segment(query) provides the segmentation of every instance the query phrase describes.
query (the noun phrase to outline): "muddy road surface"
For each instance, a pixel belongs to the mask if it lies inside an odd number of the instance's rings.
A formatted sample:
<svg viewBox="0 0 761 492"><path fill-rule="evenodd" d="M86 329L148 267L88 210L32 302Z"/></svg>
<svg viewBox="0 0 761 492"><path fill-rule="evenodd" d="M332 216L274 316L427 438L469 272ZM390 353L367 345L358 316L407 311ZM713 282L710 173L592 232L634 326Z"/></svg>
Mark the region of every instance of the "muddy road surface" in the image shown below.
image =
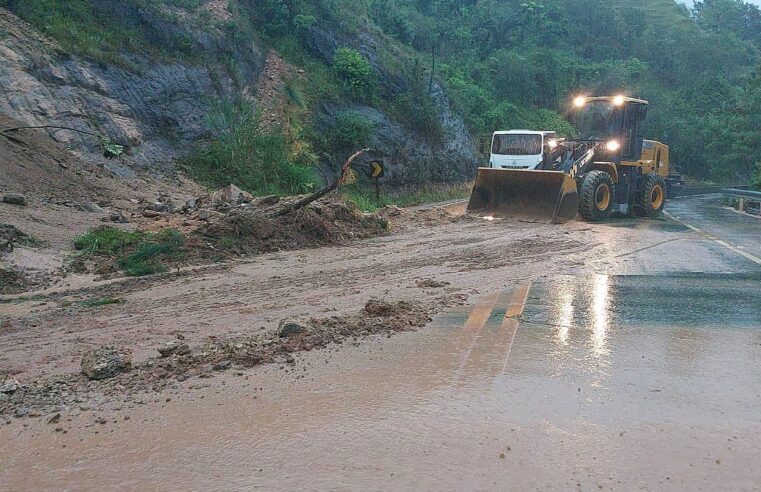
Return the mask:
<svg viewBox="0 0 761 492"><path fill-rule="evenodd" d="M294 354L294 361L216 372L207 377L176 381L157 392L105 397L87 395L82 401L33 418L8 416L0 430L0 489L274 489L379 490L544 489L755 490L761 488L761 427L759 423L761 351L761 262L752 245L761 238L761 222L715 220L724 212L717 198L694 197L669 204L676 221L617 220L602 224L575 222L561 226L469 219L452 220L342 247L275 254L182 276L101 286L124 303L84 310L65 304L68 298L96 293L66 291L0 305L13 328L1 331L2 363L22 383L76 372L82 352L89 346L117 341L134 349L137 363L152 358L158 345L180 333L190 344L235 333L272 331L284 317L353 315L372 297L432 306L433 321L419 331L356 338L353 342Z"/></svg>

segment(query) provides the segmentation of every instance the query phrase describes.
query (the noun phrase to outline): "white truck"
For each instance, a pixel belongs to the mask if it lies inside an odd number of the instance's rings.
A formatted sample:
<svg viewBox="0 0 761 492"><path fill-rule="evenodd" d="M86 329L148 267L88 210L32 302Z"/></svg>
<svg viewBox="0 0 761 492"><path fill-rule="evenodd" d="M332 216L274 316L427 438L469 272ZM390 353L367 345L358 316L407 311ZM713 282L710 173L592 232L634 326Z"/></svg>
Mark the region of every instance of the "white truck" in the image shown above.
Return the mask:
<svg viewBox="0 0 761 492"><path fill-rule="evenodd" d="M547 131L513 130L507 131L498 131L493 134L489 167L498 169L525 170L536 170L544 163L546 150L557 148L558 138L555 132Z"/></svg>

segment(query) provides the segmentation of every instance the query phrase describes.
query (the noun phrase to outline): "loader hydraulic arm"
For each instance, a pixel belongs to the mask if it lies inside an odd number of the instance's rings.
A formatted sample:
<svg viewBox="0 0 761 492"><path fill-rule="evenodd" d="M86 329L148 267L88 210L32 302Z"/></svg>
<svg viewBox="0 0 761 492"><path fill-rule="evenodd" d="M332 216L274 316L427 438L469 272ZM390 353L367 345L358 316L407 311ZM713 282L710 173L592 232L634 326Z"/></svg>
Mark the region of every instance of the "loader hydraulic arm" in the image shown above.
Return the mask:
<svg viewBox="0 0 761 492"><path fill-rule="evenodd" d="M564 160L558 165L557 170L564 172L575 179L578 175L583 174L588 166L594 162L597 149L603 144L600 141L593 143L583 143L573 148L569 149ZM577 157L581 151L581 157Z"/></svg>

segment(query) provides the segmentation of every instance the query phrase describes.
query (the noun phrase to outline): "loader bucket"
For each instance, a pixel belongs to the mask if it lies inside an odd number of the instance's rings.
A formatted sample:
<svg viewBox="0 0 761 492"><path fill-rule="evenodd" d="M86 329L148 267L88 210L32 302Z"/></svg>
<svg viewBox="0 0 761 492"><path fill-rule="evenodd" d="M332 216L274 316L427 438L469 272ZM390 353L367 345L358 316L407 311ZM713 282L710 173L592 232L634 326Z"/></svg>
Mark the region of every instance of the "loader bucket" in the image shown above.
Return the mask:
<svg viewBox="0 0 761 492"><path fill-rule="evenodd" d="M544 221L552 223L561 223L572 219L577 215L579 200L575 180L565 173L557 171L538 171L479 168L468 206L468 212L496 217L507 217L535 221Z"/></svg>

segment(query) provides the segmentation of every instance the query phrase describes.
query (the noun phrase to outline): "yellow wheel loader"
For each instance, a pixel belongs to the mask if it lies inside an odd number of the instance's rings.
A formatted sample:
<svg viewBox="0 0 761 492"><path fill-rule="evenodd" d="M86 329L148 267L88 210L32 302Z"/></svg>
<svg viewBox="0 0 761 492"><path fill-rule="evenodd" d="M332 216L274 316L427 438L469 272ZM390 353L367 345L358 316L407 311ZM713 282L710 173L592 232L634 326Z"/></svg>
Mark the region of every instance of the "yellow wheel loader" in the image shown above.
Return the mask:
<svg viewBox="0 0 761 492"><path fill-rule="evenodd" d="M573 219L578 214L588 221L604 220L613 213L655 218L661 214L667 199L677 193L683 182L678 173L670 167L668 145L642 138L639 128L647 113L648 101L622 96L578 97L573 102L579 138L572 140L553 139L543 140L542 154L536 166L512 166L499 164L511 159L494 159L503 147L520 154L523 150L516 137L510 137L511 142L506 148L502 134L515 132L498 132L494 137L490 168L479 168L468 208L469 212L492 217L510 217L559 223ZM537 149L536 142L531 142L531 149ZM525 135L521 141L530 142Z"/></svg>

